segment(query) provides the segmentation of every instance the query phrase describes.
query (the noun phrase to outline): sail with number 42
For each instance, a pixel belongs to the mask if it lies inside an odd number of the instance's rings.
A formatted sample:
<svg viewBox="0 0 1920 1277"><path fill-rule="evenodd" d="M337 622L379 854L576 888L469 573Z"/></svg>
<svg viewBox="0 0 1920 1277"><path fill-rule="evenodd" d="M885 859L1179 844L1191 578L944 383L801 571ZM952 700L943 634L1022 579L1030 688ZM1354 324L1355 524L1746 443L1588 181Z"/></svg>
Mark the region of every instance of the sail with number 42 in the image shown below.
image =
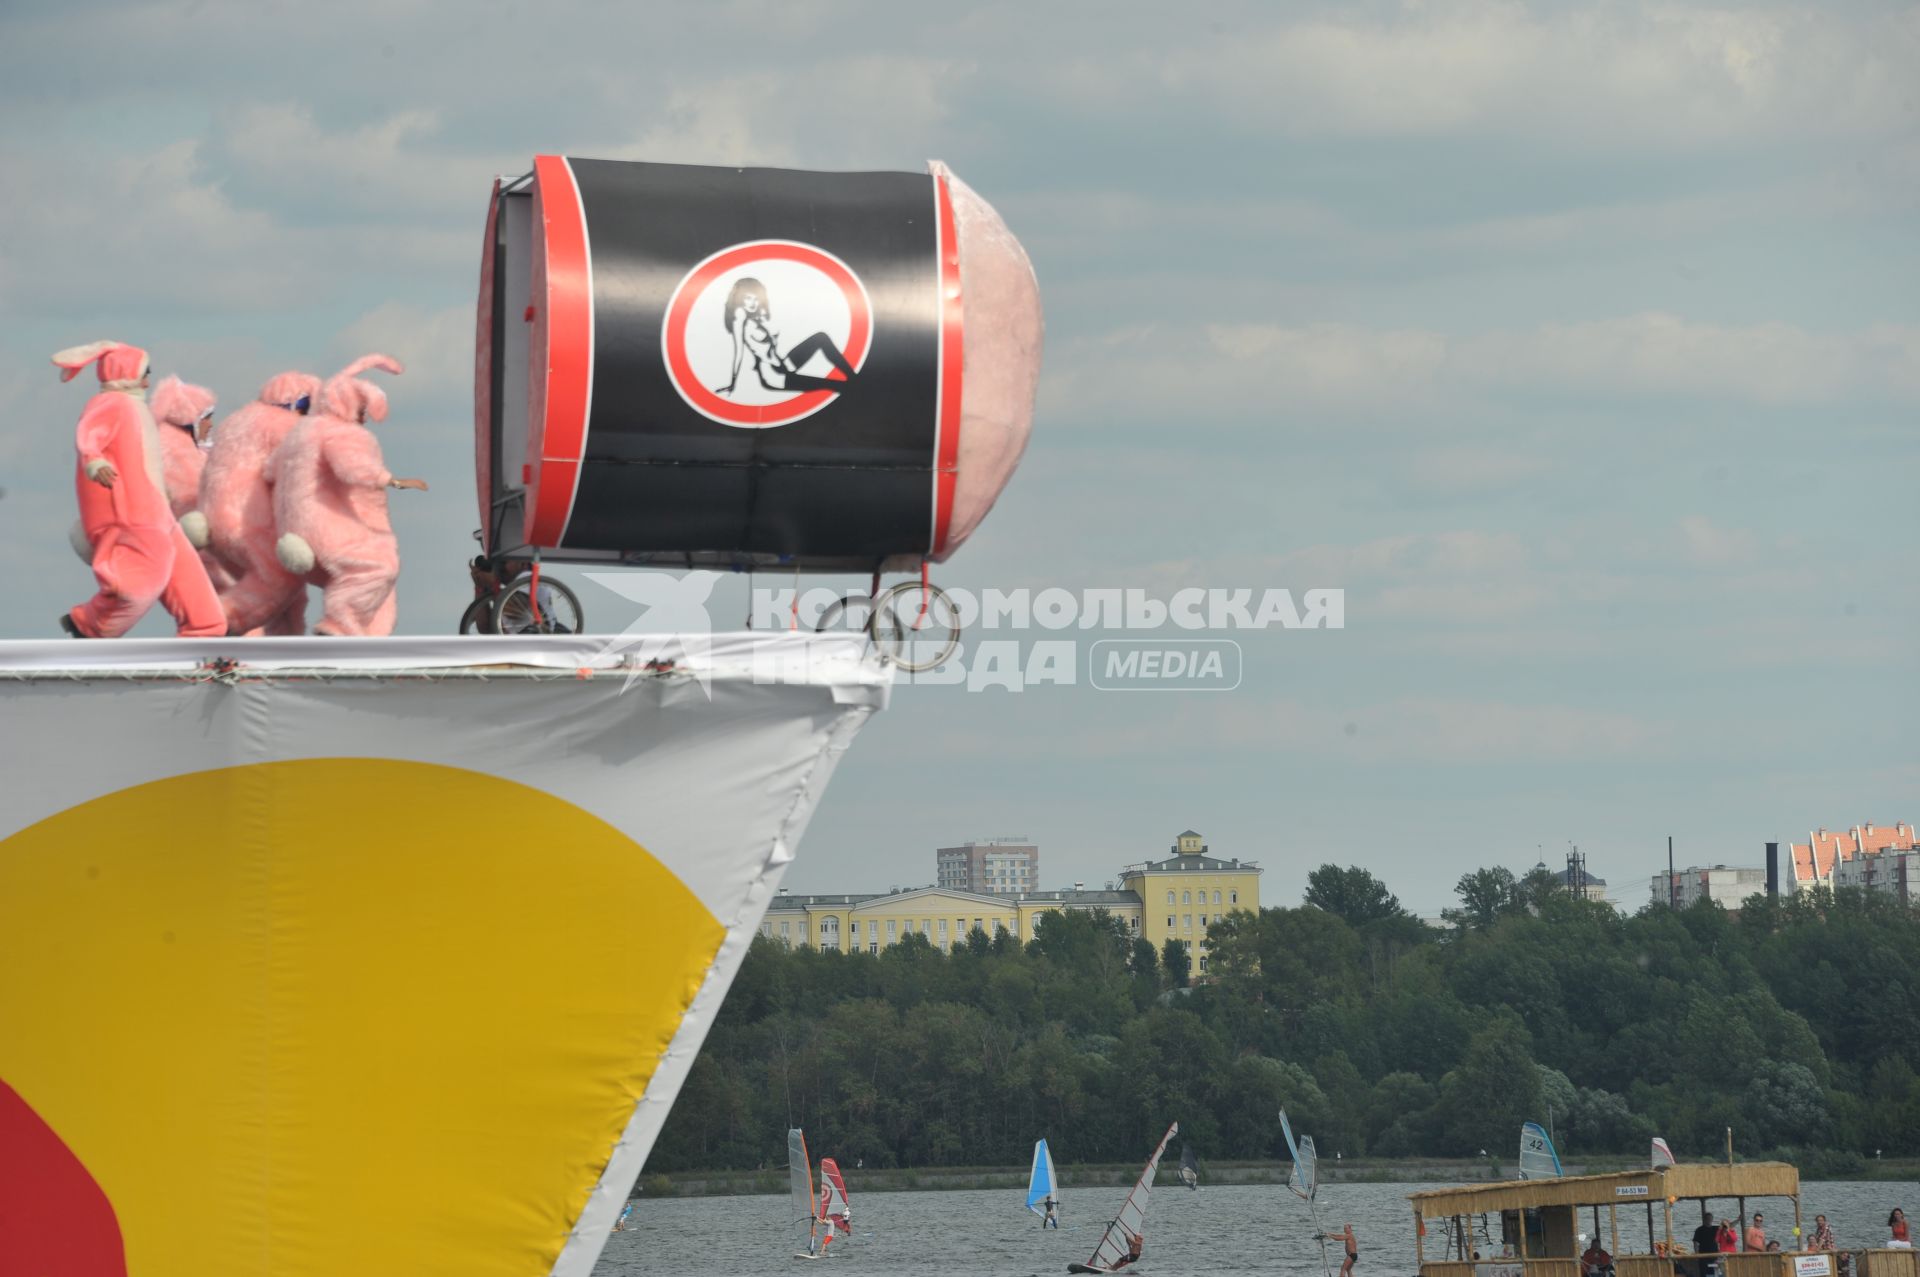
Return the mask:
<svg viewBox="0 0 1920 1277"><path fill-rule="evenodd" d="M1114 1221L1110 1224L1096 1249L1084 1265L1069 1265L1069 1272L1084 1273L1105 1273L1115 1271L1115 1265L1129 1254L1131 1237L1144 1237L1144 1223L1153 1183L1159 1163L1170 1141L1178 1133L1178 1122L1171 1124L1146 1163L1142 1173Z"/></svg>
<svg viewBox="0 0 1920 1277"><path fill-rule="evenodd" d="M1526 1122L1522 1127L1518 1168L1521 1179L1537 1179L1557 1177L1563 1174L1560 1162L1551 1140L1546 1131L1536 1123Z"/></svg>
<svg viewBox="0 0 1920 1277"><path fill-rule="evenodd" d="M1045 1216L1044 1202L1050 1197L1058 1206L1059 1200L1056 1177L1048 1143L1044 1138L1036 1141L1029 1186L1026 1197L1026 1208L1037 1215Z"/></svg>

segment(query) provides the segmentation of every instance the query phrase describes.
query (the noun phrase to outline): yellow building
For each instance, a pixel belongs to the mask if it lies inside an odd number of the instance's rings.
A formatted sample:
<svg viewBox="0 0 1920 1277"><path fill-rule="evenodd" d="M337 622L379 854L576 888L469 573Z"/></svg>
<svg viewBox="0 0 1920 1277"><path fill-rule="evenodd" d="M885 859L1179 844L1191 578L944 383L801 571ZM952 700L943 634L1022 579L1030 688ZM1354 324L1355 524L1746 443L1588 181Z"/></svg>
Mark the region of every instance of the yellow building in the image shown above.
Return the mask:
<svg viewBox="0 0 1920 1277"><path fill-rule="evenodd" d="M1260 868L1251 861L1213 859L1200 834L1190 830L1179 834L1168 859L1128 866L1121 871L1120 885L1140 902L1143 918L1141 934L1159 949L1168 938L1177 938L1204 951L1207 926L1213 919L1236 910L1258 911Z"/></svg>
<svg viewBox="0 0 1920 1277"><path fill-rule="evenodd" d="M989 895L950 888L926 887L876 894L780 895L772 902L761 925L762 934L790 945L808 944L821 949L876 952L917 931L938 949L951 950L976 926L989 935L1006 930L1021 944L1032 938L1035 921L1045 911L1104 908L1159 949L1172 937L1192 945L1204 972L1207 924L1223 914L1237 910L1258 911L1260 867L1250 861L1212 859L1199 834L1187 830L1179 835L1168 859L1127 866L1119 872L1119 890L1061 890Z"/></svg>

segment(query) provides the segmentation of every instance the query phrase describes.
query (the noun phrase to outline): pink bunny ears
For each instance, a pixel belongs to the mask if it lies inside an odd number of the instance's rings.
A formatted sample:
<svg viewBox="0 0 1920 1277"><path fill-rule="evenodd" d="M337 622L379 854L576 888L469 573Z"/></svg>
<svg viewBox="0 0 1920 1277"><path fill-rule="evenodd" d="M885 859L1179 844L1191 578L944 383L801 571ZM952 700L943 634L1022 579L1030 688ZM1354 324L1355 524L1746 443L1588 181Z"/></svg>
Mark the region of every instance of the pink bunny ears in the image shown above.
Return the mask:
<svg viewBox="0 0 1920 1277"><path fill-rule="evenodd" d="M404 371L400 362L384 354L367 354L355 361L328 380L322 392L322 411L343 420L358 422L385 420L388 404L384 391L372 382L359 378L357 374L375 368L398 376Z"/></svg>
<svg viewBox="0 0 1920 1277"><path fill-rule="evenodd" d="M86 367L98 361L97 375L102 385L110 389L130 388L138 383L148 370L149 360L147 352L140 348L115 341L98 341L60 351L52 357L52 362L61 369L61 382L70 382Z"/></svg>

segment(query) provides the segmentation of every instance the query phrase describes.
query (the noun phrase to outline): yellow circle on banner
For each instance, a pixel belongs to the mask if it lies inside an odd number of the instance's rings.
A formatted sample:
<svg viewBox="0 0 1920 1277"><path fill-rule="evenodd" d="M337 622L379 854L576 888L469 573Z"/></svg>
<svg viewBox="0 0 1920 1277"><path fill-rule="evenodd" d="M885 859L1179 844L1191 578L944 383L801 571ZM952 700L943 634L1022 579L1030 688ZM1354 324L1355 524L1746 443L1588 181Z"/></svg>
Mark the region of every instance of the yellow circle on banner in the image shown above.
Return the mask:
<svg viewBox="0 0 1920 1277"><path fill-rule="evenodd" d="M541 1274L549 1270L724 938L724 928L659 860L617 828L565 801L517 783L449 767L387 760L327 759L249 765L157 781L93 799L0 842L0 1074L83 1162L114 1206L131 1272L142 1277L200 1277L225 1272L294 1275Z"/></svg>

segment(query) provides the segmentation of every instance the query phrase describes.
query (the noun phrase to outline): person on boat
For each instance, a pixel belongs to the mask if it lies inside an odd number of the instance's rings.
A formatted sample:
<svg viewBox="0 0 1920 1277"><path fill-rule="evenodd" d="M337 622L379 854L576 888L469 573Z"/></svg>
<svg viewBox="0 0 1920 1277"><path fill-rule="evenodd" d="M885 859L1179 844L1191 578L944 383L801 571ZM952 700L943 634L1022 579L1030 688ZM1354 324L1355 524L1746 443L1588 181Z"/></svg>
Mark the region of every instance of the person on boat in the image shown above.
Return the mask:
<svg viewBox="0 0 1920 1277"><path fill-rule="evenodd" d="M1739 1235L1730 1219L1719 1223L1716 1241L1718 1252L1722 1254L1738 1253L1741 1248Z"/></svg>
<svg viewBox="0 0 1920 1277"><path fill-rule="evenodd" d="M1768 1249L1766 1233L1764 1226L1764 1215L1756 1212L1744 1233L1743 1248L1748 1251L1763 1252Z"/></svg>
<svg viewBox="0 0 1920 1277"><path fill-rule="evenodd" d="M1597 1234L1590 1242L1588 1247L1581 1257L1581 1266L1583 1277L1611 1277L1614 1270L1614 1263L1612 1255L1604 1249Z"/></svg>
<svg viewBox="0 0 1920 1277"><path fill-rule="evenodd" d="M1050 1192L1043 1202L1044 1213L1042 1225L1043 1229L1052 1228L1057 1230L1059 1226L1058 1211L1058 1203L1055 1197Z"/></svg>
<svg viewBox="0 0 1920 1277"><path fill-rule="evenodd" d="M1815 1226L1808 1243L1808 1251L1833 1251L1837 1249L1836 1239L1827 1218L1824 1214L1817 1214L1815 1218Z"/></svg>
<svg viewBox="0 0 1920 1277"><path fill-rule="evenodd" d="M1911 1247L1911 1241L1908 1224L1901 1208L1895 1208L1891 1211L1888 1221L1890 1232L1890 1241L1894 1246Z"/></svg>
<svg viewBox="0 0 1920 1277"><path fill-rule="evenodd" d="M1720 1252L1719 1229L1711 1212L1703 1211L1701 1224L1693 1231L1692 1244L1694 1253L1703 1256L1716 1256ZM1694 1277L1705 1277L1716 1261L1712 1259L1704 1258L1694 1264Z"/></svg>

